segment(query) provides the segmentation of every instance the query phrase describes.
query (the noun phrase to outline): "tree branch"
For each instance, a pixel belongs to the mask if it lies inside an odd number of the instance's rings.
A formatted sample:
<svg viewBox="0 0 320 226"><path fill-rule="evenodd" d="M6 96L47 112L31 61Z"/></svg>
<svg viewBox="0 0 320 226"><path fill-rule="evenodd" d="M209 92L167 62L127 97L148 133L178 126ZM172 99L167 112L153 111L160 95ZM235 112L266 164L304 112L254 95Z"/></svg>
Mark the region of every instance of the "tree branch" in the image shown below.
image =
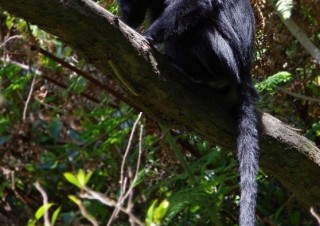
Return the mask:
<svg viewBox="0 0 320 226"><path fill-rule="evenodd" d="M229 149L235 149L235 128L231 113L231 103L221 95L198 85L188 83L183 81L183 74L170 66L165 57L150 47L144 38L124 24L111 14L90 0L52 0L48 1L38 0L0 0L0 7L37 25L48 32L57 36L84 54L87 60L98 68L105 74L117 80L131 101L142 109L147 114L155 120L168 126L194 132L214 143ZM320 151L314 144L304 137L299 135L291 128L275 118L265 113L261 113L262 130L261 143L261 168L278 179L300 199L307 206L320 207Z"/></svg>
<svg viewBox="0 0 320 226"><path fill-rule="evenodd" d="M276 5L273 1L269 0L269 4L271 4L276 11L279 16L281 20L288 29L290 32L296 39L304 48L309 55L314 59L315 63L319 65L320 63L320 51L313 42L309 39L307 35L296 23L291 17L287 18L285 17L281 11Z"/></svg>

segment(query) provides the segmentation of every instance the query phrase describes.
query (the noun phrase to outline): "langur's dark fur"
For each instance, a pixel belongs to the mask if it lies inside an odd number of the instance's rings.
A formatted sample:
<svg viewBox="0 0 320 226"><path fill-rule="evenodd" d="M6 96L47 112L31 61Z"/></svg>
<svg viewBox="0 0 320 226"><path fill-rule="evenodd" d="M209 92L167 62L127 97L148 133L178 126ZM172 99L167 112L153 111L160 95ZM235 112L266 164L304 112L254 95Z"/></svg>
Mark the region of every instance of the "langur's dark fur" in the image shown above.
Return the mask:
<svg viewBox="0 0 320 226"><path fill-rule="evenodd" d="M249 0L118 0L123 21L134 28L141 24L145 17L147 11L149 11L152 24L144 34L147 39L154 44L163 43L165 47L165 54L179 67L190 76L191 80L205 84L215 89L232 89L237 91L237 108L236 112L238 123L238 132L237 147L240 172L240 184L241 192L239 226L254 226L256 222L255 214L257 190L256 176L258 168L258 143L257 114L255 106L257 94L253 85L250 72L254 53L253 43L255 22Z"/></svg>

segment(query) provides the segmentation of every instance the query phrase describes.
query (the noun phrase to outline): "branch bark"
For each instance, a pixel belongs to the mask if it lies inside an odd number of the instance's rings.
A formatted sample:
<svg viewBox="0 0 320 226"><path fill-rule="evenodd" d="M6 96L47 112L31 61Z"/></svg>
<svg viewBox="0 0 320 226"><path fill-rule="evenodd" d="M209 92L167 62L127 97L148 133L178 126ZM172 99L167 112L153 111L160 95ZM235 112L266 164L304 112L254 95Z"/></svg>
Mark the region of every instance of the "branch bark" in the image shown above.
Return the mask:
<svg viewBox="0 0 320 226"><path fill-rule="evenodd" d="M309 39L307 35L303 30L303 29L299 27L297 23L290 17L291 18L286 18L279 8L273 1L269 0L268 2L270 3L275 10L279 16L281 20L290 32L296 39L304 48L309 55L313 58L316 64L320 64L320 51L314 43Z"/></svg>
<svg viewBox="0 0 320 226"><path fill-rule="evenodd" d="M98 68L105 74L117 79L130 100L155 120L168 126L194 132L213 143L217 144L229 149L235 149L235 128L231 113L231 104L221 94L208 90L201 86L184 82L182 74L170 65L166 58L151 47L144 38L124 24L111 14L90 0L52 0L48 1L38 0L0 0L0 7L5 10L37 25L48 32L57 36L84 54L87 60ZM271 174L278 179L290 190L308 207L320 207L320 150L310 141L297 133L291 128L275 118L265 113L261 113L261 128L262 126L260 163L262 169Z"/></svg>

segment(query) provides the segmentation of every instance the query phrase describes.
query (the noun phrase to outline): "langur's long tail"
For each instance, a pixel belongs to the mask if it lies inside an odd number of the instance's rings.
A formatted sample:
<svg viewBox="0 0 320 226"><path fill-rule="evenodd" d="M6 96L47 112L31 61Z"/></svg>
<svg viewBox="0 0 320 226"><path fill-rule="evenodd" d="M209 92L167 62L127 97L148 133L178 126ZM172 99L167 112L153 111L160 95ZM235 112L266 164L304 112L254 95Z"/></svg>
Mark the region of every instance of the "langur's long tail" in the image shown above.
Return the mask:
<svg viewBox="0 0 320 226"><path fill-rule="evenodd" d="M255 105L257 97L255 91L249 90L242 90L241 97L241 102L239 106L238 123L238 137L237 144L238 156L240 175L240 189L241 193L240 202L240 209L239 226L255 226L256 222L256 206L257 188L257 184L256 177L258 169L258 158L259 152L258 135L259 137L258 128L258 118L257 111Z"/></svg>

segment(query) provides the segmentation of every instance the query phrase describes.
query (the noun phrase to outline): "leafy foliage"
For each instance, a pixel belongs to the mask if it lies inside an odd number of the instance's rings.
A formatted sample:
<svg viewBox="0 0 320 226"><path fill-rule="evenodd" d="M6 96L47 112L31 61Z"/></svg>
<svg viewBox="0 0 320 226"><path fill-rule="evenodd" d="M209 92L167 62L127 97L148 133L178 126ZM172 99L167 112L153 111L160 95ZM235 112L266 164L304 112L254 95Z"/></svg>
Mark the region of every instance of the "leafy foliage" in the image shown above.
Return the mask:
<svg viewBox="0 0 320 226"><path fill-rule="evenodd" d="M278 72L278 73L269 77L265 80L257 84L256 85L257 90L261 92L267 91L269 95L271 93L273 93L276 86L281 84L284 83L288 82L292 80L292 77L290 73L286 72Z"/></svg>

